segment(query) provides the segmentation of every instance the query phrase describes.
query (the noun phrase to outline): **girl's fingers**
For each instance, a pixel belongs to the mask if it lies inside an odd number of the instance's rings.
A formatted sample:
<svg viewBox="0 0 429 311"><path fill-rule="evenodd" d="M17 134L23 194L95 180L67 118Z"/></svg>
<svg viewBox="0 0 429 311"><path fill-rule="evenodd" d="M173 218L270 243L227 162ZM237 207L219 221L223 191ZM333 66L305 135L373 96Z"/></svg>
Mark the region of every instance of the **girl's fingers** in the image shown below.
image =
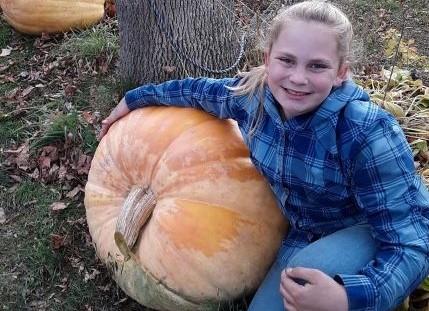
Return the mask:
<svg viewBox="0 0 429 311"><path fill-rule="evenodd" d="M289 303L290 304L291 304L295 305L296 303L294 299L285 289L281 284L280 286L280 293L284 300L288 301Z"/></svg>
<svg viewBox="0 0 429 311"><path fill-rule="evenodd" d="M293 297L296 297L304 288L302 285L298 284L295 280L290 277L286 271L287 270L283 270L281 276L281 285L287 293Z"/></svg>
<svg viewBox="0 0 429 311"><path fill-rule="evenodd" d="M290 268L286 269L286 274L291 278L303 279L312 284L317 283L317 282L322 276L322 274L320 270L308 268L300 267L296 267L294 268Z"/></svg>
<svg viewBox="0 0 429 311"><path fill-rule="evenodd" d="M114 108L108 117L101 122L101 129L99 134L98 137L99 141L108 131L108 130L112 124L129 113L130 109L128 108L126 103L125 98L122 98L118 105Z"/></svg>
<svg viewBox="0 0 429 311"><path fill-rule="evenodd" d="M100 132L98 135L98 140L101 140L106 134L112 123L107 119L106 119L102 121L102 124Z"/></svg>

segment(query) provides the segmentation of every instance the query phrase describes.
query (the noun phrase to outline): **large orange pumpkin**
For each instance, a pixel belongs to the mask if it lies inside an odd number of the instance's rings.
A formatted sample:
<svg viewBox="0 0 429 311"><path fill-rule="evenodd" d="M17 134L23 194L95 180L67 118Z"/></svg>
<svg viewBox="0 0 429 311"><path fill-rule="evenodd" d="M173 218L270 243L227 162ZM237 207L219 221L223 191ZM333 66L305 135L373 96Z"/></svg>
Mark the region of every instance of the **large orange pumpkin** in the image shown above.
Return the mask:
<svg viewBox="0 0 429 311"><path fill-rule="evenodd" d="M233 300L254 290L266 274L279 246L287 225L265 180L256 170L251 162L237 126L230 121L219 120L206 113L194 109L151 107L134 111L113 125L98 147L91 166L85 191L85 202L88 226L99 257L114 270L113 276L126 293L143 305L161 310L204 310L217 309L221 302Z"/></svg>
<svg viewBox="0 0 429 311"><path fill-rule="evenodd" d="M75 28L85 28L97 22L103 17L104 11L104 4L105 0L0 0L0 4L6 21L18 31L29 34L40 34L44 32L48 33L65 32Z"/></svg>

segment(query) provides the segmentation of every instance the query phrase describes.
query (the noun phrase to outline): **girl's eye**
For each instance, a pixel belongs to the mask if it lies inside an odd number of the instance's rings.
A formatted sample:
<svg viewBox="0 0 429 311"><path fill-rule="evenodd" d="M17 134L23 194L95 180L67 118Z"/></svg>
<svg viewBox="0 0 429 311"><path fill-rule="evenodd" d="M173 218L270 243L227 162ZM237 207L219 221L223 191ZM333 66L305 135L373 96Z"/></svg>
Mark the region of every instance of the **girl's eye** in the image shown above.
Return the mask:
<svg viewBox="0 0 429 311"><path fill-rule="evenodd" d="M313 63L315 64L311 64L310 67L311 69L316 70L322 70L328 68L328 65L321 63Z"/></svg>
<svg viewBox="0 0 429 311"><path fill-rule="evenodd" d="M289 58L279 58L280 61L286 64L293 64L293 60Z"/></svg>

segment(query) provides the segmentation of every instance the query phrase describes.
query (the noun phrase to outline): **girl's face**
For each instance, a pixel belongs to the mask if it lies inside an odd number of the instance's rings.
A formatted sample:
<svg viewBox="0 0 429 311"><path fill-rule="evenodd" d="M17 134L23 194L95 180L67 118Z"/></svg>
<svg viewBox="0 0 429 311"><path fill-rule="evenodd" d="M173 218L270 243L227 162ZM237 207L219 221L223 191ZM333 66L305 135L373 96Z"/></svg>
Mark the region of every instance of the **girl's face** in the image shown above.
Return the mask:
<svg viewBox="0 0 429 311"><path fill-rule="evenodd" d="M265 62L267 73L267 83L272 93L283 109L286 118L291 118L315 110L329 94L333 86L339 86L347 77L347 68L344 64L340 66L340 60L337 49L338 45L336 35L329 27L320 23L291 20L284 28L270 50L265 52Z"/></svg>

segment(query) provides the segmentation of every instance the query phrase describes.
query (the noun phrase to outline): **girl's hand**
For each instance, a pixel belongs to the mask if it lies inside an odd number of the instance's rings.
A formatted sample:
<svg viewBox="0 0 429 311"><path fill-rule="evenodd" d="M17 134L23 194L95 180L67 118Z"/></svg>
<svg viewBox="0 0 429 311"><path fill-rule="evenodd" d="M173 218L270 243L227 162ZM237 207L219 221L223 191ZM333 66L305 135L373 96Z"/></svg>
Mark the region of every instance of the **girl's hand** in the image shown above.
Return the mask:
<svg viewBox="0 0 429 311"><path fill-rule="evenodd" d="M119 103L112 111L108 117L101 122L102 125L101 130L98 136L98 139L101 140L101 138L105 135L112 124L130 112L130 110L127 106L126 103L125 98L122 98Z"/></svg>
<svg viewBox="0 0 429 311"><path fill-rule="evenodd" d="M321 271L316 269L297 267L283 270L281 275L280 292L283 297L284 306L289 311L348 311L348 301L345 289L333 279ZM298 284L294 279L302 279L308 282L304 285Z"/></svg>

